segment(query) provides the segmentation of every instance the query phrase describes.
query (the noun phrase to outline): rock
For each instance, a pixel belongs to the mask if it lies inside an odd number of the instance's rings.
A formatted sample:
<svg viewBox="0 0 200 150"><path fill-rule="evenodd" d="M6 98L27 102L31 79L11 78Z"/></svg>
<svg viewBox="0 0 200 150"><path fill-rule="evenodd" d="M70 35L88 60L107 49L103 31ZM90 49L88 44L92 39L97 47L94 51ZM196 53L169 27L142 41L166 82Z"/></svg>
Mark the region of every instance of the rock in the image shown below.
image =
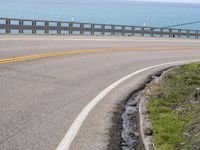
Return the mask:
<svg viewBox="0 0 200 150"><path fill-rule="evenodd" d="M155 80L159 79L159 77L155 75L154 74L151 78L153 79L151 80Z"/></svg>
<svg viewBox="0 0 200 150"><path fill-rule="evenodd" d="M133 106L134 106L134 107L138 105L138 101L132 101L128 103L128 105Z"/></svg>
<svg viewBox="0 0 200 150"><path fill-rule="evenodd" d="M200 88L199 87L195 89L195 93L193 94L195 94L195 98L199 98L200 96Z"/></svg>
<svg viewBox="0 0 200 150"><path fill-rule="evenodd" d="M152 136L153 135L153 131L150 127L146 127L144 133L145 131L145 135L148 136Z"/></svg>
<svg viewBox="0 0 200 150"><path fill-rule="evenodd" d="M146 92L146 95L152 95L152 93L150 89L151 88L147 88L145 92Z"/></svg>

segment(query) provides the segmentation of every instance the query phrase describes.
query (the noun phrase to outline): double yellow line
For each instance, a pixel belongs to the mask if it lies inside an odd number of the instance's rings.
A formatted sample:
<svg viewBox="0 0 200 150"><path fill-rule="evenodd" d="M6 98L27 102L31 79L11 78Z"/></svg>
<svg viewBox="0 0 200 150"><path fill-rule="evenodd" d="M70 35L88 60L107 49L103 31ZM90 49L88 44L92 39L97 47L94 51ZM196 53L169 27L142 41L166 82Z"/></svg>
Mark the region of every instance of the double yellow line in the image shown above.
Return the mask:
<svg viewBox="0 0 200 150"><path fill-rule="evenodd" d="M86 53L104 52L110 52L114 51L117 52L130 51L134 51L151 50L155 51L158 50L183 50L196 49L200 50L200 47L182 47L179 46L175 47L143 47L125 48L107 48L103 49L89 50L78 50L70 51L58 52L52 53L40 54L24 56L10 58L0 59L0 64L2 64L14 62L25 61L35 59L51 57L60 56L68 55L72 55Z"/></svg>
<svg viewBox="0 0 200 150"><path fill-rule="evenodd" d="M93 50L81 50L79 51L70 51L62 52L50 53L44 54L32 55L26 56L16 57L10 58L0 59L0 64L2 64L14 62L25 61L35 59L50 57L60 56L67 55L71 55L83 53L93 53L97 51Z"/></svg>

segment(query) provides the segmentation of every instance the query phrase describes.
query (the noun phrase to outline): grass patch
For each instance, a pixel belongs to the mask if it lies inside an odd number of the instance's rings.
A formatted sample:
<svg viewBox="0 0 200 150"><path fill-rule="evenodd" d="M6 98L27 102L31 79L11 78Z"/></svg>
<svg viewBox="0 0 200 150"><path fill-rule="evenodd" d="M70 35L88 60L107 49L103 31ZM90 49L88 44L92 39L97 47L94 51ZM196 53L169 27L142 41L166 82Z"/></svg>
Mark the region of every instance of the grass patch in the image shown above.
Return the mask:
<svg viewBox="0 0 200 150"><path fill-rule="evenodd" d="M151 90L152 94L150 95L150 99L147 107L149 111L148 115L153 127L153 142L155 146L155 149L160 150L193 150L200 149L200 97L195 93L196 89L200 88L200 63L194 63L187 65L181 66L172 71L165 76L164 79L155 85L152 85Z"/></svg>

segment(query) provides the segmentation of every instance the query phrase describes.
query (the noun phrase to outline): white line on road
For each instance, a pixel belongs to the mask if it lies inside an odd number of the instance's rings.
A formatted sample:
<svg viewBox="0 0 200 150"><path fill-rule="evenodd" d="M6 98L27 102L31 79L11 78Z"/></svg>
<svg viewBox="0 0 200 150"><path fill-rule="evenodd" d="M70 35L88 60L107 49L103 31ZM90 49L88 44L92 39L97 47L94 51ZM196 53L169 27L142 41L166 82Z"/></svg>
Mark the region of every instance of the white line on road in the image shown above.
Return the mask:
<svg viewBox="0 0 200 150"><path fill-rule="evenodd" d="M57 150L69 150L70 146L78 132L85 119L86 119L88 115L97 104L110 92L120 84L130 78L136 75L145 71L159 67L161 67L169 65L176 65L183 64L200 61L200 59L196 59L198 60L190 60L182 61L170 62L157 65L152 66L139 70L128 75L112 84L104 90L98 95L88 104L87 104L79 114L78 116L73 123L67 132L65 136L62 140L60 144L58 145Z"/></svg>

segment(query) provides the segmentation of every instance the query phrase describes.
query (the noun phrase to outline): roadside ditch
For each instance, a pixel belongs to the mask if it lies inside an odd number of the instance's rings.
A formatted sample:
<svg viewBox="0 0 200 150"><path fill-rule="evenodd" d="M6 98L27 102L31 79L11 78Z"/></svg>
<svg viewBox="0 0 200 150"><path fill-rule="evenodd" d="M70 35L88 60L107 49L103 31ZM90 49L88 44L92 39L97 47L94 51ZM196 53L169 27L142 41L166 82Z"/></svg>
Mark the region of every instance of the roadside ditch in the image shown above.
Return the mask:
<svg viewBox="0 0 200 150"><path fill-rule="evenodd" d="M117 105L116 109L113 113L112 118L112 125L109 131L109 137L110 137L108 145L108 150L145 150L145 147L143 139L144 137L141 136L140 119L141 119L139 113L140 102L141 100L144 96L145 92L144 92L147 85L152 82L158 80L159 78L165 71L171 69L169 68L166 69L161 71L153 75L150 75L147 79L143 84L141 84L140 88L129 95L128 98ZM152 134L151 126L146 120L145 122L145 127L144 131L141 131L147 136Z"/></svg>

